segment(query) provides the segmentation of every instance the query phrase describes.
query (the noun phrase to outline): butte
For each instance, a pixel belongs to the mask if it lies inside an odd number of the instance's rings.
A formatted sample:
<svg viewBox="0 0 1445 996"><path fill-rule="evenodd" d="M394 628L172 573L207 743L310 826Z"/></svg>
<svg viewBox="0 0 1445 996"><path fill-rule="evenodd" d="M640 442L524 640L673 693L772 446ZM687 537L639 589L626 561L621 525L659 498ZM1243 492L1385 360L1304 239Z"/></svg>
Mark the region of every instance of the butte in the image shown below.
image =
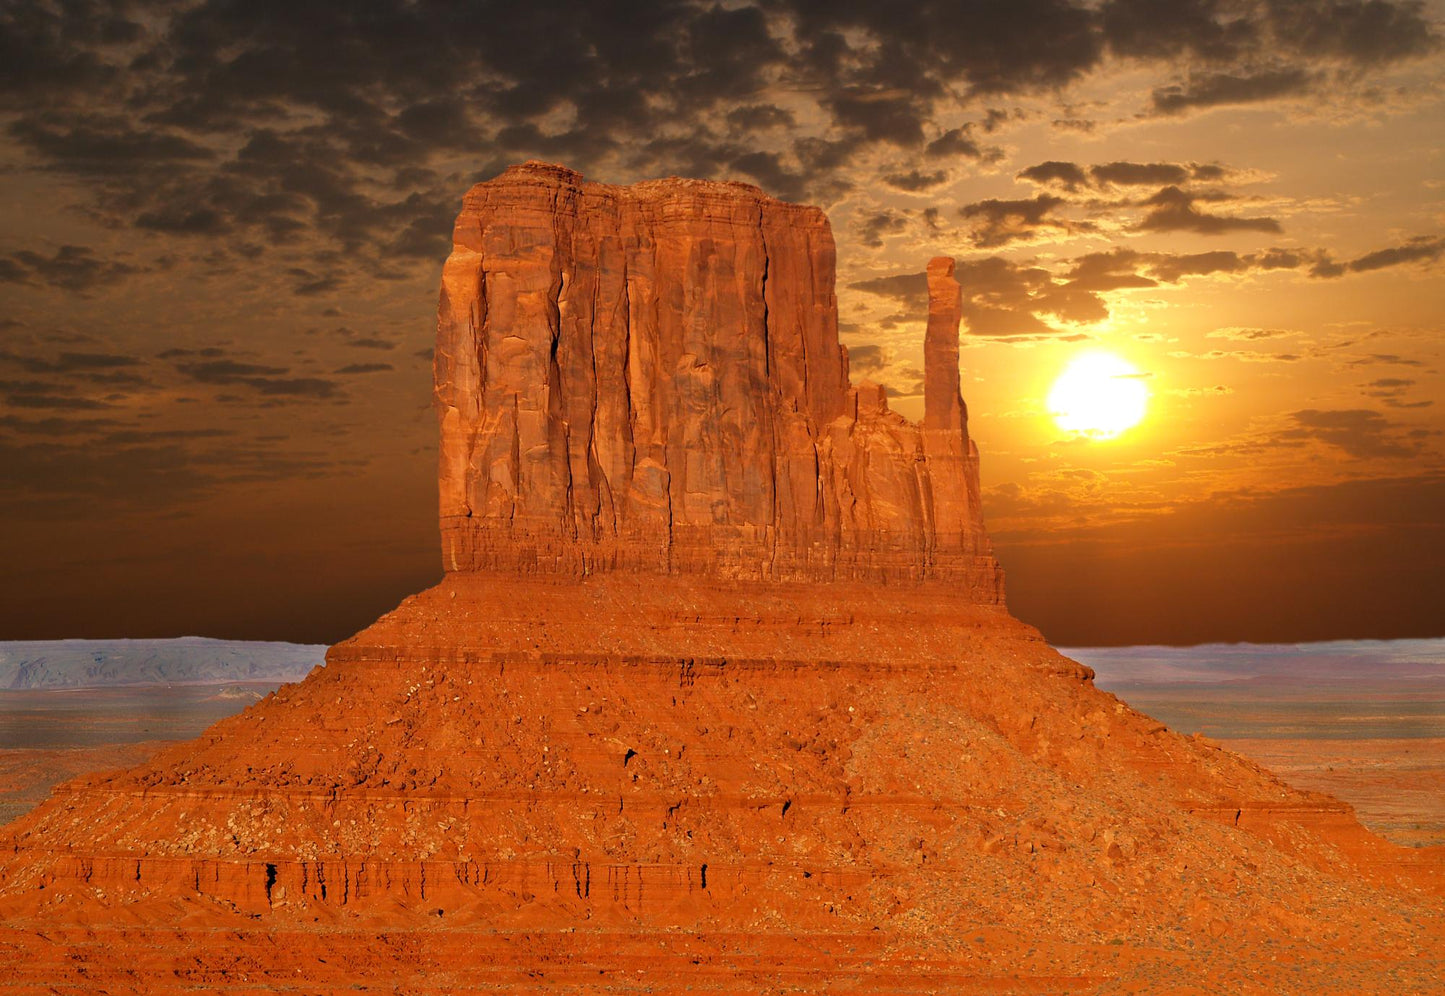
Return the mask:
<svg viewBox="0 0 1445 996"><path fill-rule="evenodd" d="M880 386L851 383L837 332L833 236L821 210L776 201L750 185L670 179L615 188L560 167L528 162L467 193L442 281L435 366L444 580L329 651L325 668L136 768L72 781L0 836L0 992L470 992L1279 993L1441 992L1443 850L1397 848L1365 832L1342 802L1298 790L1204 739L1181 737L1092 685L1092 675L1009 615L979 507L978 458L959 391L959 290L948 258L929 263L924 422L893 413Z"/></svg>

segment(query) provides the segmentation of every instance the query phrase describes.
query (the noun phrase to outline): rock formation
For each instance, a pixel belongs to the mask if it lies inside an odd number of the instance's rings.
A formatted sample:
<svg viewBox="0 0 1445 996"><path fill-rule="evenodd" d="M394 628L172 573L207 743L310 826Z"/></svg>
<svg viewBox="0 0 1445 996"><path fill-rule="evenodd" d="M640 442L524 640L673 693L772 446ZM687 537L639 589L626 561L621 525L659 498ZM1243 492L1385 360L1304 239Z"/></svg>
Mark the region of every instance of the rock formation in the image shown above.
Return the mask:
<svg viewBox="0 0 1445 996"><path fill-rule="evenodd" d="M820 212L772 201L750 186L671 180L613 189L557 167L527 164L468 194L444 277L436 365L445 579L329 651L327 667L136 768L73 781L0 836L0 992L232 991L869 992L1426 992L1442 975L1441 851L1397 849L1363 831L1339 801L1299 791L1202 739L1180 737L1092 685L1091 674L1007 614L980 517L977 463L957 385L958 290L947 259L930 263L925 420L916 426L889 411L881 388L849 384L835 329L831 236Z"/></svg>
<svg viewBox="0 0 1445 996"><path fill-rule="evenodd" d="M1001 577L983 530L977 486L960 483L961 460L975 459L958 399L958 285L945 276L934 287L926 355L929 415L923 432L891 411L877 385L851 386L837 331L833 237L825 215L815 208L782 203L747 185L674 180L615 187L592 183L561 167L528 163L470 191L454 229L454 249L444 268L435 367L441 430L441 516L446 570L499 570L579 575L621 569L765 580L950 579L984 602L1001 599Z"/></svg>

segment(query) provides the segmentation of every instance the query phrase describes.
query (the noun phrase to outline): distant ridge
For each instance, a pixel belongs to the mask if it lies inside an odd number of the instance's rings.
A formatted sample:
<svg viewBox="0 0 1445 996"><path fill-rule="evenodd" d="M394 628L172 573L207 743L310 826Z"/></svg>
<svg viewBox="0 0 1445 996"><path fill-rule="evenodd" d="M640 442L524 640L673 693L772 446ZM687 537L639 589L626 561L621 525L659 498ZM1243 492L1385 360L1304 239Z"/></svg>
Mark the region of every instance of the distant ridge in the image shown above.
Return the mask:
<svg viewBox="0 0 1445 996"><path fill-rule="evenodd" d="M1214 643L1185 647L1150 645L1085 648L1060 648L1060 652L1093 668L1100 687L1120 689L1166 683L1234 683L1250 681L1328 683L1358 681L1445 681L1445 638L1384 640L1344 640L1279 644L1245 643Z"/></svg>
<svg viewBox="0 0 1445 996"><path fill-rule="evenodd" d="M297 681L324 661L325 646L277 642L233 641L195 637L166 639L137 639L30 641L0 642L0 687L13 690L98 687L176 683L215 683L235 681Z"/></svg>

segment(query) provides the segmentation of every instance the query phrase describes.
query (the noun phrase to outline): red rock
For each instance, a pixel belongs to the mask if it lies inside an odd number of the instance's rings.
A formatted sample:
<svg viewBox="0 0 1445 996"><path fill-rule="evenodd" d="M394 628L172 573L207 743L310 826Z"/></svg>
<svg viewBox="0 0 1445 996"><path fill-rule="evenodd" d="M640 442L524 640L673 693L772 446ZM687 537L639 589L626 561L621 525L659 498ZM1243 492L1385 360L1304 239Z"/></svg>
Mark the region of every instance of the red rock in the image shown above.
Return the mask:
<svg viewBox="0 0 1445 996"><path fill-rule="evenodd" d="M465 199L444 273L436 358L436 397L441 426L441 516L446 570L500 570L581 575L617 569L765 580L950 579L980 601L999 602L1003 581L982 526L977 486L967 487L961 455L972 452L960 414L947 424L953 438L925 446L919 429L891 414L875 386L863 402L848 381L845 355L838 342L832 234L821 210L776 201L750 185L672 179L621 188L586 182L571 170L529 162L473 189ZM949 385L943 407L959 409L957 284L950 328L929 329L928 386Z"/></svg>
<svg viewBox="0 0 1445 996"><path fill-rule="evenodd" d="M752 187L671 180L620 189L584 183L571 171L529 163L469 193L444 279L436 366L446 578L328 652L328 667L134 768L71 782L0 836L0 992L344 991L371 986L410 992L938 991L1369 992L1439 987L1443 849L1397 849L1365 832L1338 800L1292 789L1242 757L1173 733L1092 686L1092 675L1007 614L979 512L976 456L957 389L957 293L944 260L931 264L924 426L891 413L877 385L848 386L834 319L831 236L819 211L773 202Z"/></svg>

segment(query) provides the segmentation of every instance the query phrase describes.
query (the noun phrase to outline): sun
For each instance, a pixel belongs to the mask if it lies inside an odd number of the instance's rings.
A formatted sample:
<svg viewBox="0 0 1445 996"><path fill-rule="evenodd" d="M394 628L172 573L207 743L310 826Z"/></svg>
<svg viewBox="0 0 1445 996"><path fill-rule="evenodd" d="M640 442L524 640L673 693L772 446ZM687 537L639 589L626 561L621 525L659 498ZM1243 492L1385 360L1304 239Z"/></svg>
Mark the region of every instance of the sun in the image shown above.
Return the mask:
<svg viewBox="0 0 1445 996"><path fill-rule="evenodd" d="M1149 393L1137 368L1116 355L1104 352L1087 352L1074 358L1055 381L1047 399L1048 411L1060 429L1099 440L1112 438L1138 424L1145 415Z"/></svg>

